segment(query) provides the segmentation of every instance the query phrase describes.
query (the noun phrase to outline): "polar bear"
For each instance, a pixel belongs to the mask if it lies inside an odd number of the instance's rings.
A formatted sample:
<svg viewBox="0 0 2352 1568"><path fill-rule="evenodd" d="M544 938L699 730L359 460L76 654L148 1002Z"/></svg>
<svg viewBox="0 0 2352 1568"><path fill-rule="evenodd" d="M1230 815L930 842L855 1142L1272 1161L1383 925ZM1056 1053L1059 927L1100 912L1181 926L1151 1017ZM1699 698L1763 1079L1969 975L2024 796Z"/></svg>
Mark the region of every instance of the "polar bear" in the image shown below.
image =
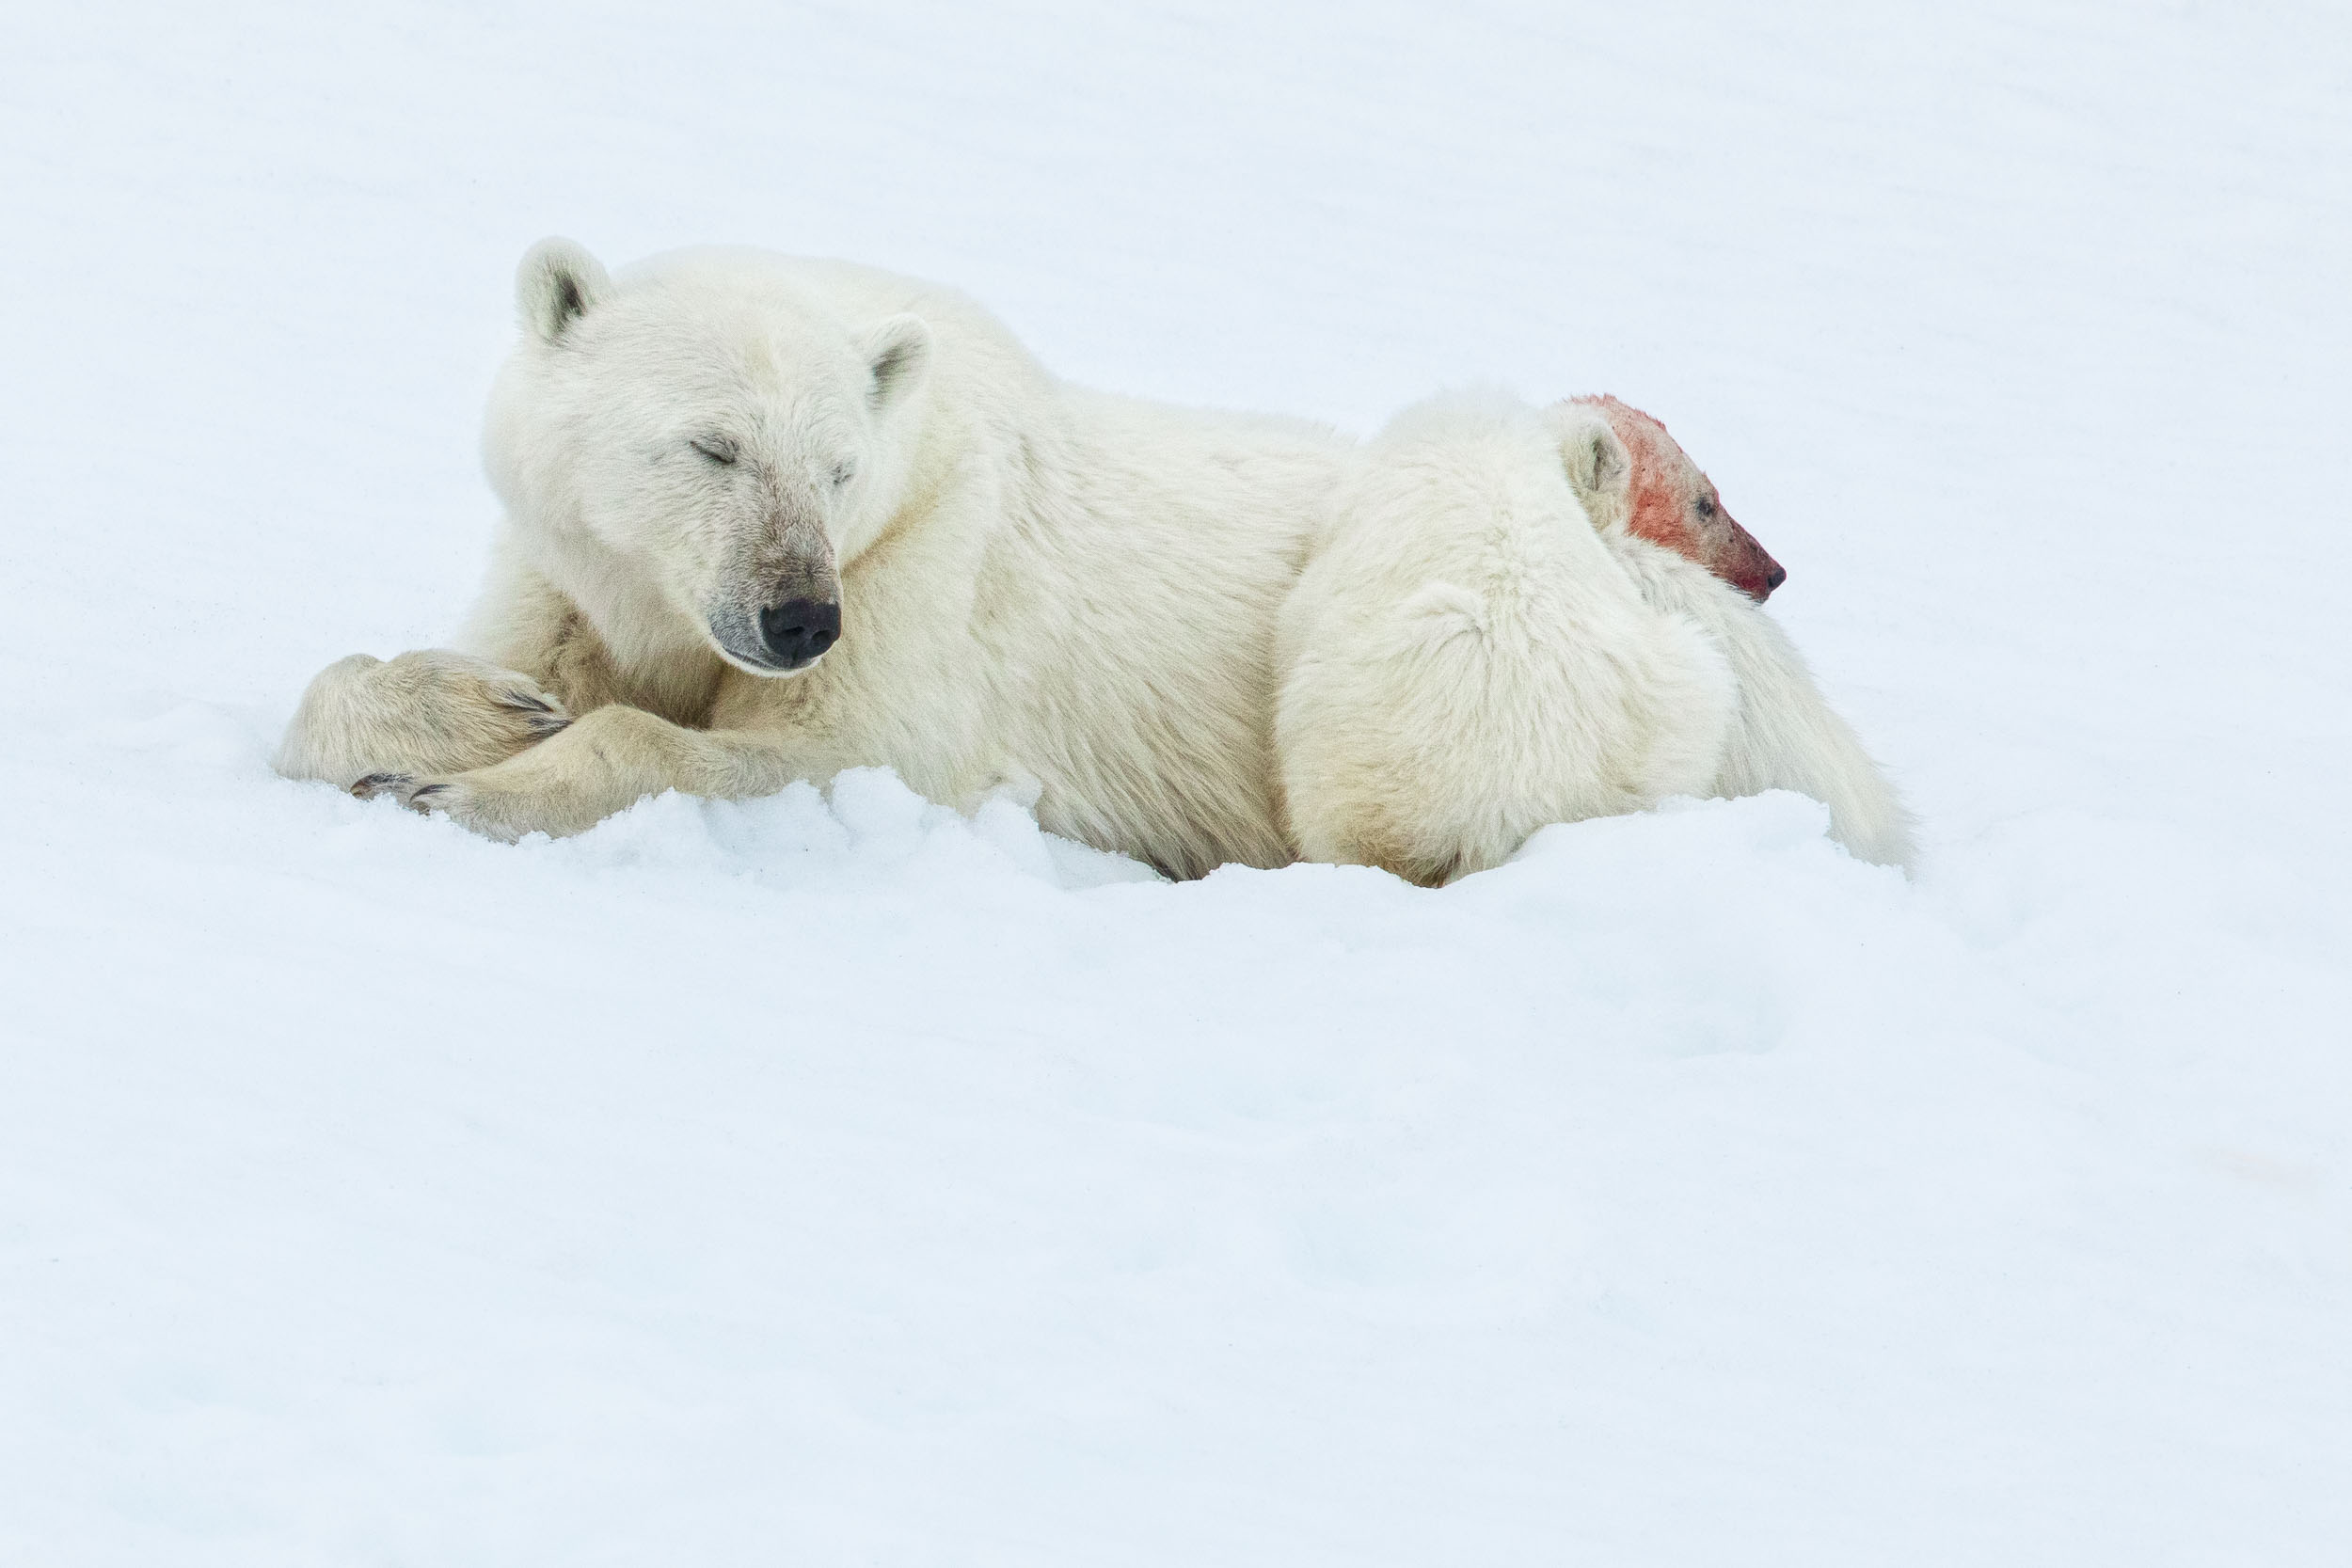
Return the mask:
<svg viewBox="0 0 2352 1568"><path fill-rule="evenodd" d="M1030 801L1045 829L1191 877L1230 862L1271 867L1295 859L1276 758L1277 621L1330 505L1364 455L1331 429L1279 418L1183 411L1072 387L1049 375L993 318L955 292L859 266L722 249L675 253L612 277L580 245L555 239L532 249L516 274L522 339L497 378L485 424L485 461L507 518L460 649L341 660L307 690L277 759L280 772L394 797L496 838L575 832L660 790L742 799L865 764L887 764L927 797L965 807L1006 788Z"/></svg>
<svg viewBox="0 0 2352 1568"><path fill-rule="evenodd" d="M1304 859L1374 864L1430 886L1502 863L1540 825L1646 809L1667 796L1706 794L1713 784L1739 697L1729 663L1698 624L1650 604L1591 521L1569 480L1561 441L1529 406L1500 395L1446 396L1406 412L1379 436L1340 488L1279 624L1276 738L1291 836Z"/></svg>
<svg viewBox="0 0 2352 1568"><path fill-rule="evenodd" d="M557 239L533 248L517 272L522 339L496 380L486 421L485 460L507 519L461 652L340 664L312 684L278 756L281 772L397 796L495 838L575 832L662 789L742 798L866 764L888 764L926 797L966 807L1005 787L1031 800L1042 827L1188 877L1234 862L1270 868L1293 860L1273 793L1273 620L1300 566L1309 523L1356 451L1330 429L1283 419L1182 411L1073 388L1052 377L992 317L952 291L848 264L711 249L661 258L612 277L579 245ZM507 721L520 702L570 717L561 732L532 741ZM421 742L454 733L480 744L453 761Z"/></svg>
<svg viewBox="0 0 2352 1568"><path fill-rule="evenodd" d="M1292 839L1303 858L1373 864L1430 886L1502 863L1539 826L1646 808L1670 796L1742 795L1778 786L1807 790L1831 805L1834 833L1863 858L1902 865L1910 857L1907 817L1880 772L1820 696L1788 641L1751 601L1775 586L1760 547L1744 533L1684 531L1670 550L1630 527L1648 498L1712 495L1686 455L1650 420L1641 434L1658 445L1630 450L1615 433L1614 402L1575 401L1543 413L1499 394L1444 396L1406 412L1377 438L1337 494L1279 624L1277 748Z"/></svg>

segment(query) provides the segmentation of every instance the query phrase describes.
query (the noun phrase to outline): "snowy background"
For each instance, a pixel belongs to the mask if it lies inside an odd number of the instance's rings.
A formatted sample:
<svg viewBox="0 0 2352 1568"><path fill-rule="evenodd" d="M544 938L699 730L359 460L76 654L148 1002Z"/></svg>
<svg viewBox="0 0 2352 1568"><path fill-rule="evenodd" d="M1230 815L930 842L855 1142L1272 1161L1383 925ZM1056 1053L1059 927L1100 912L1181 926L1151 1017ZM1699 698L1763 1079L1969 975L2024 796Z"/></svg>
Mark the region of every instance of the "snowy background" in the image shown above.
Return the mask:
<svg viewBox="0 0 2352 1568"><path fill-rule="evenodd" d="M2352 1557L2352 640L2345 367L2352 355L2352 20L2333 5L1702 6L994 8L283 5L19 7L0 48L0 1562L78 1564L2341 1564ZM1070 376L1146 396L1312 415L1360 432L1438 385L1497 378L1537 399L1607 388L1664 418L1793 577L1772 604L1925 820L1916 881L1849 862L1788 796L1547 831L1521 862L1436 895L1327 866L1137 885L1000 806L967 823L873 773L743 806L654 800L576 841L509 847L268 774L264 759L305 679L334 657L442 641L465 607L495 520L474 446L520 250L559 231L615 261L705 240L858 258L966 287Z"/></svg>

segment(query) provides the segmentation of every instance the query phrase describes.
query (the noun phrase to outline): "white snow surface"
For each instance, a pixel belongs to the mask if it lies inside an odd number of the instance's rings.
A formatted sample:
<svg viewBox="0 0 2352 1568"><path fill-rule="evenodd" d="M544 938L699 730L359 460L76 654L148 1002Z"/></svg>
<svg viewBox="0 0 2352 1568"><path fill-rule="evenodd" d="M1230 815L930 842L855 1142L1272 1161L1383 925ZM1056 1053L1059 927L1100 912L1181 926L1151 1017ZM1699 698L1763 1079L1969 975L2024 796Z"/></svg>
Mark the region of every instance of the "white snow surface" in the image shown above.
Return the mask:
<svg viewBox="0 0 2352 1568"><path fill-rule="evenodd" d="M2352 1555L2352 657L2345 365L2352 360L2352 22L2336 4L985 7L278 6L21 6L0 51L0 1560L12 1564L2344 1564ZM968 288L1065 374L1140 395L1312 415L1360 432L1438 386L1497 379L1536 399L1609 389L1664 418L1793 577L1772 604L1924 818L1915 880L1850 861L1788 795L1546 830L1517 863L1434 894L1359 869L1227 870L1185 886L1044 836L1011 800L961 818L875 771L745 804L655 799L574 841L510 847L269 774L264 759L307 677L340 655L440 642L463 611L495 522L474 440L520 250L558 231L614 261L709 240L859 258Z"/></svg>

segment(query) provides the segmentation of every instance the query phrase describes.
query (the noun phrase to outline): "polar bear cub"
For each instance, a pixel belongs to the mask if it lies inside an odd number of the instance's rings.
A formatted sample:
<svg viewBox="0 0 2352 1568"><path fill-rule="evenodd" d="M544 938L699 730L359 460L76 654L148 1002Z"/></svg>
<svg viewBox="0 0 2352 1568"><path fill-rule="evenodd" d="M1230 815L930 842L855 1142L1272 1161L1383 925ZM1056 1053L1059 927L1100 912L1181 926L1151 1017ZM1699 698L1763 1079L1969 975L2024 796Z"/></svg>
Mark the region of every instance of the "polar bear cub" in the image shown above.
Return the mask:
<svg viewBox="0 0 2352 1568"><path fill-rule="evenodd" d="M1666 797L1712 793L1740 705L1736 676L1718 641L1680 610L1653 603L1586 514L1571 474L1597 493L1627 460L1612 438L1567 442L1534 408L1499 394L1442 397L1405 412L1372 443L1337 493L1279 624L1276 734L1288 826L1303 859L1379 865L1417 882L1435 885L1503 862L1538 826L1645 809Z"/></svg>

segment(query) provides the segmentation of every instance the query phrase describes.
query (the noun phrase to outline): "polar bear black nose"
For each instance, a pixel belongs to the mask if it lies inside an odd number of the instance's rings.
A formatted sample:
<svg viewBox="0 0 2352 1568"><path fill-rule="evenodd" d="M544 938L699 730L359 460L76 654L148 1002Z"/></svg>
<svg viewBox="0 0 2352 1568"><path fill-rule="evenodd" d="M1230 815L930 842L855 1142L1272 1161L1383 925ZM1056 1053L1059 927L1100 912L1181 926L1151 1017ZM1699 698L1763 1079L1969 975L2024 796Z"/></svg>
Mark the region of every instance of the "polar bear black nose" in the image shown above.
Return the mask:
<svg viewBox="0 0 2352 1568"><path fill-rule="evenodd" d="M770 656L781 669L794 669L815 660L839 639L840 612L837 602L821 602L806 598L795 598L763 609L758 616L761 635Z"/></svg>

